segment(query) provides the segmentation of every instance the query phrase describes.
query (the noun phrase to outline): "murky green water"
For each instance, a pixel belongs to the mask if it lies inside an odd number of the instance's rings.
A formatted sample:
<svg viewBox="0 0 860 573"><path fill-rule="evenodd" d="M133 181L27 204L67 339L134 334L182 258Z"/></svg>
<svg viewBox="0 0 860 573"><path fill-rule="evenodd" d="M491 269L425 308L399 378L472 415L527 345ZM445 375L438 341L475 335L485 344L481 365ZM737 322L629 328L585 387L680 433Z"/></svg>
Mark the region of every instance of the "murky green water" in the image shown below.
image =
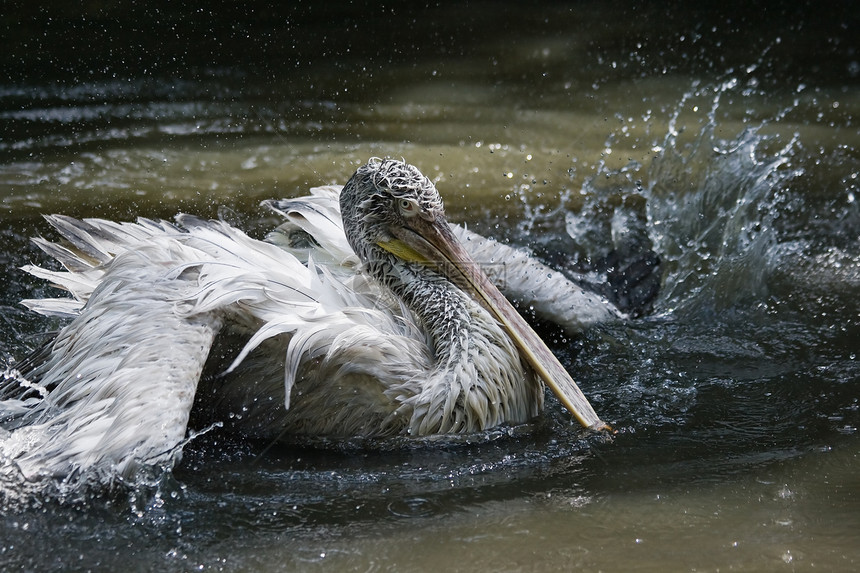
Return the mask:
<svg viewBox="0 0 860 573"><path fill-rule="evenodd" d="M709 11L681 4L635 9L620 3L438 5L408 10L398 5L269 8L244 4L196 9L157 4L123 10L92 2L84 10L15 6L0 19L7 46L0 83L0 258L6 278L0 291L0 360L11 366L56 324L27 314L16 301L51 292L16 268L41 257L27 237L48 231L42 212L114 218L170 217L180 210L215 217L219 211L254 233L272 223L257 206L261 199L299 195L312 185L343 181L371 155L404 157L437 181L452 221L536 251L558 267L580 270L612 249L644 241L663 256L664 285L651 316L593 329L571 342L549 327L543 331L599 412L620 431L611 443L584 436L553 401L536 426L488 437L486 443L423 445L393 451L265 449L214 430L190 443L182 465L161 483L108 495L7 504L0 519L0 568L126 570L693 570L856 570L860 561L860 490L857 428L860 421L860 206L858 202L860 86L857 10L847 2L828 7L764 5Z"/></svg>

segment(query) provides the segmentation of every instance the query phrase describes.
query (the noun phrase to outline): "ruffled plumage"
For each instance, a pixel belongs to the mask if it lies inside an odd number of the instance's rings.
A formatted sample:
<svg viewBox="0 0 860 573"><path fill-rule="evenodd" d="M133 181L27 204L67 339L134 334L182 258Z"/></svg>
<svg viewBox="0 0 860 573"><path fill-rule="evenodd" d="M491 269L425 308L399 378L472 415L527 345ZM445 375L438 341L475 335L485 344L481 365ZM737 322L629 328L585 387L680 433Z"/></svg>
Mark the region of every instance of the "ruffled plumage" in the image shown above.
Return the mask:
<svg viewBox="0 0 860 573"><path fill-rule="evenodd" d="M0 436L0 467L5 474L18 473L30 481L43 476L69 476L93 472L127 477L144 466L170 466L178 459L206 359L224 362L201 399L214 420L241 411L239 429L257 437L274 438L286 432L341 436L370 435L416 435L454 431L477 431L505 422L519 423L536 414L542 405L542 389L489 314L464 295L451 308L479 326L465 331L444 372L432 373L439 354L422 323L404 303L366 274L344 235L336 187L322 187L305 198L264 203L285 220L261 242L222 221L207 221L181 214L175 223L142 219L132 223L50 216L47 221L66 239L65 245L37 238L35 244L66 267L60 272L27 265L26 271L69 292L71 298L23 300L33 312L73 319L23 372L8 372L0 387L0 417L6 429ZM457 227L455 233L477 261L504 261L504 276L495 276L508 295L573 331L622 316L613 305L518 251ZM218 334L228 332L245 343L226 356L209 356ZM436 376L445 392L428 391L428 377ZM483 378L503 380L504 389L488 388ZM476 367L476 352L489 359L489 367ZM516 394L507 405L504 393Z"/></svg>

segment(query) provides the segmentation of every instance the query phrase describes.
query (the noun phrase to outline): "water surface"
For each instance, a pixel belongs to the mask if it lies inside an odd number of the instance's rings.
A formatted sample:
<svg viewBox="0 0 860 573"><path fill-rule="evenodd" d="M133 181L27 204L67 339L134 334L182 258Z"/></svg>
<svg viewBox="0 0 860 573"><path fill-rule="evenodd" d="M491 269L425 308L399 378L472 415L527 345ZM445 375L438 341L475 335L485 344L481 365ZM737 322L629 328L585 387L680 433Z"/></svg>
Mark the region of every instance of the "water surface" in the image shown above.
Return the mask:
<svg viewBox="0 0 860 573"><path fill-rule="evenodd" d="M610 442L586 435L550 397L546 415L528 427L499 430L472 442L421 443L385 450L291 447L242 442L216 428L191 442L180 467L154 484L137 484L106 494L80 492L6 502L0 524L0 563L4 569L189 570L661 570L855 570L860 560L860 484L858 480L860 253L857 15L847 2L826 10L804 5L709 11L671 4L634 9L622 4L584 2L521 7L494 3L414 8L359 6L268 8L223 6L196 11L156 4L123 12L93 2L83 12L20 7L2 21L12 49L1 59L5 78L0 84L0 200L4 285L0 291L0 359L10 368L57 323L28 315L16 301L53 292L16 268L31 261L47 263L27 237L50 233L42 212L106 218L169 217L181 211L228 218L259 236L273 221L257 206L261 199L302 195L310 186L344 181L369 156L403 157L437 181L451 219L498 239L529 248L566 273L590 271L606 253L650 246L663 257L663 286L652 313L636 320L597 327L572 340L547 324L539 327L597 409L619 432Z"/></svg>

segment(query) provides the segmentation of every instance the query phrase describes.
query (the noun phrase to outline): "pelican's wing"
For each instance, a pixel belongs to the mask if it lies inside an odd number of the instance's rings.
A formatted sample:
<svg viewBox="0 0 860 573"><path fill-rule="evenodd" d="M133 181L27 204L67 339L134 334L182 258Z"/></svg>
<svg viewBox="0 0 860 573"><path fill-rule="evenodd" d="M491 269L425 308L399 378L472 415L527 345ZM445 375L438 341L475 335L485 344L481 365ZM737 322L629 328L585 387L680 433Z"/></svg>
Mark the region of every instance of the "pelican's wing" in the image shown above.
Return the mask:
<svg viewBox="0 0 860 573"><path fill-rule="evenodd" d="M339 203L340 186L326 186L311 189L312 196L289 200L267 200L261 204L285 218L285 222L267 236L266 240L290 252L302 260L306 260L312 251L319 262L328 262L350 267L356 266L359 261L345 237Z"/></svg>
<svg viewBox="0 0 860 573"><path fill-rule="evenodd" d="M604 297L573 282L562 273L543 264L524 250L514 248L484 237L457 225L453 230L475 261L482 265L485 272L503 293L522 308L530 308L540 317L560 325L570 333L577 333L593 325L623 318L624 314Z"/></svg>
<svg viewBox="0 0 860 573"><path fill-rule="evenodd" d="M619 319L625 316L620 310L603 296L576 283L532 257L526 250L513 248L456 225L451 225L455 234L475 261L482 265L483 269L504 295L523 307L533 309L538 316L562 326L569 332L576 333L595 324ZM355 257L346 239L342 226L339 203L339 186L315 188L313 196L281 201L267 201L262 203L285 218L286 222L268 235L267 240L282 247L301 258L307 258L307 252L318 252L318 247L338 258L351 262Z"/></svg>
<svg viewBox="0 0 860 573"><path fill-rule="evenodd" d="M25 269L73 293L73 299L23 301L36 312L75 316L42 353L42 358L21 375L21 382L40 390L44 397L20 405L9 426L17 428L2 441L2 457L13 464L28 480L44 475L73 475L95 469L113 475L130 476L138 467L172 463L184 435L198 380L221 319L215 312L186 315L176 312L177 302L196 295L196 273L204 254L172 239L181 232L171 225L129 224L121 225L104 221L78 221L60 216L48 219L71 243L65 248L40 239L37 244L63 262L69 272L45 270L30 266ZM15 400L0 403L0 411L14 412Z"/></svg>
<svg viewBox="0 0 860 573"><path fill-rule="evenodd" d="M137 270L131 275L113 270L99 286L77 318L60 332L51 344L48 358L25 375L26 379L45 389L47 395L16 422L18 428L3 445L4 453L28 480L42 475L67 476L95 469L106 474L128 477L141 466L171 465L179 453L177 447L184 438L198 380L220 322L217 316L208 314L191 317L178 316L173 310L176 289L151 276L141 276L147 269L136 264L133 255L123 260Z"/></svg>
<svg viewBox="0 0 860 573"><path fill-rule="evenodd" d="M48 217L70 244L62 247L40 239L37 244L62 261L68 271L51 271L30 266L24 269L71 292L73 299L24 301L36 312L74 316L19 380L4 381L0 415L9 431L0 436L0 461L5 469L14 466L27 480L43 475L66 476L94 471L129 477L137 468L171 464L178 456L199 379L213 340L223 321L245 318L252 328L276 315L279 309L316 308L308 270L277 247L251 239L223 223L183 218L184 229L168 223L147 221L119 224L106 221ZM18 383L27 400L15 399L8 386Z"/></svg>
<svg viewBox="0 0 860 573"><path fill-rule="evenodd" d="M389 300L349 266L315 264L311 256L332 261L346 254L322 234L321 242L329 246L307 249L309 260L304 264L275 244L254 240L226 223L179 216L180 225L142 220L134 223L48 218L70 243L64 247L39 239L38 245L62 261L67 271L52 271L30 266L25 269L69 291L74 297L61 303L50 300L24 301L36 312L74 317L20 379L0 383L0 420L9 431L0 430L0 469L14 468L25 477L105 474L131 476L137 469L171 465L178 458L201 371L219 328L226 323L249 334L250 341L234 362L235 367L256 346L267 342L265 372L273 372L271 364L287 364L280 381L287 404L282 401L272 421L275 427L286 413L293 384L302 365L315 364L315 372L365 372L373 376L401 377L403 369L425 369L426 342L403 308ZM240 396L245 379L237 378L222 393L227 399ZM301 420L302 402L289 412ZM9 384L20 384L17 400ZM280 333L290 335L285 342L278 342Z"/></svg>

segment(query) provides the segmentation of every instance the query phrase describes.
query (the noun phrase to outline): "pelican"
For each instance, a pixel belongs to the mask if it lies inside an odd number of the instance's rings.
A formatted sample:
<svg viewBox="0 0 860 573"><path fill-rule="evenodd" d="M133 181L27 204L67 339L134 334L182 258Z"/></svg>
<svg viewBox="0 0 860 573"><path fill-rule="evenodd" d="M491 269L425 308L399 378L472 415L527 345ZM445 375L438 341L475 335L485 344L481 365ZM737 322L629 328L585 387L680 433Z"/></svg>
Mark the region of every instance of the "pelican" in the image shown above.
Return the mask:
<svg viewBox="0 0 860 573"><path fill-rule="evenodd" d="M522 252L447 223L438 190L417 168L401 161L375 158L359 168L342 189L335 186L316 188L309 197L263 203L284 221L261 242L224 222L179 215L175 223L142 219L132 224L52 215L46 218L65 240L60 244L36 237L35 243L64 266L61 272L28 265L24 270L69 292L71 297L22 301L34 312L71 319L46 346L6 374L0 385L0 464L31 481L45 477L66 478L96 473L127 477L144 467L170 467L180 458L194 401L204 401L215 419L227 419L248 435L271 440L290 434L333 438L411 436L480 432L500 425L525 423L542 412L545 383L582 426L599 432L607 428L563 366L494 284L501 283L508 295L573 331L625 315L602 297L580 287ZM203 376L208 363L220 364L213 376Z"/></svg>

